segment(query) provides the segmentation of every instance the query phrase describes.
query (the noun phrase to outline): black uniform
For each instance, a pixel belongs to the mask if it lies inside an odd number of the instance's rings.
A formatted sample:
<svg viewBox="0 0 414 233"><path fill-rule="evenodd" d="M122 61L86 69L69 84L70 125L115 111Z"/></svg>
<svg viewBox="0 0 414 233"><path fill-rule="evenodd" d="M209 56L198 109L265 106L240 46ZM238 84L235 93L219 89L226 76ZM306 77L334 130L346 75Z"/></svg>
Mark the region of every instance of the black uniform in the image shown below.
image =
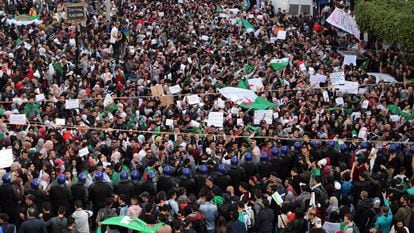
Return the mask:
<svg viewBox="0 0 414 233"><path fill-rule="evenodd" d="M94 214L98 212L101 207L102 209L105 205L105 202L107 198L112 196L113 192L111 185L105 182L101 181L96 181L96 182L92 184L89 188L89 200L92 202L93 206L93 210Z"/></svg>
<svg viewBox="0 0 414 233"><path fill-rule="evenodd" d="M209 175L200 174L196 174L194 178L195 184L195 193L200 193L201 188L205 186L205 181L208 176Z"/></svg>
<svg viewBox="0 0 414 233"><path fill-rule="evenodd" d="M238 188L240 184L241 181L245 181L247 180L245 176L245 172L243 168L238 166L230 166L230 168L228 172L228 175L231 177L232 183L236 189L237 188Z"/></svg>
<svg viewBox="0 0 414 233"><path fill-rule="evenodd" d="M72 197L70 189L67 186L63 185L56 185L51 187L49 194L50 194L50 200L52 209L52 213L53 215L57 215L58 208L62 206L67 210L72 210L73 208L72 201ZM71 212L66 210L67 214L66 212L67 218Z"/></svg>
<svg viewBox="0 0 414 233"><path fill-rule="evenodd" d="M133 195L134 197L134 186L130 181L126 180L121 180L119 184L115 186L115 190L114 190L116 194L120 195L122 194L126 196L127 200L125 200L128 205L130 204L130 200Z"/></svg>
<svg viewBox="0 0 414 233"><path fill-rule="evenodd" d="M134 188L134 192L135 194L139 194L144 190L142 190L143 188L142 183L139 181L132 181L132 183Z"/></svg>
<svg viewBox="0 0 414 233"><path fill-rule="evenodd" d="M252 163L254 162L248 161L246 161L246 162L242 164L242 166L245 172L245 174L248 180L251 177L256 175L256 165Z"/></svg>
<svg viewBox="0 0 414 233"><path fill-rule="evenodd" d="M35 206L41 207L43 202L47 201L46 193L41 190L36 190L31 188L27 190L25 190L24 195L32 194L35 198L34 203L37 205Z"/></svg>
<svg viewBox="0 0 414 233"><path fill-rule="evenodd" d="M195 180L193 178L184 176L180 176L179 179L179 187L182 187L186 189L188 194L193 193L195 193L196 189Z"/></svg>
<svg viewBox="0 0 414 233"><path fill-rule="evenodd" d="M15 186L11 184L4 184L0 186L0 203L1 211L7 213L9 216L9 222L15 224L17 223L18 217L18 194Z"/></svg>
<svg viewBox="0 0 414 233"><path fill-rule="evenodd" d="M177 185L173 177L166 175L161 175L158 180L157 185L157 190L159 191L163 191L168 192L172 187L176 187Z"/></svg>
<svg viewBox="0 0 414 233"><path fill-rule="evenodd" d="M146 191L151 195L149 196L155 197L156 193L157 195L157 190L156 186L153 182L149 180L145 180L142 184L142 191Z"/></svg>
<svg viewBox="0 0 414 233"><path fill-rule="evenodd" d="M88 206L88 191L87 187L82 184L78 183L79 184L72 185L71 188L72 195L74 200L81 200L84 207Z"/></svg>
<svg viewBox="0 0 414 233"><path fill-rule="evenodd" d="M260 180L261 179L265 177L269 177L272 170L272 164L268 161L260 161L257 166L257 174Z"/></svg>
<svg viewBox="0 0 414 233"><path fill-rule="evenodd" d="M225 174L218 174L214 179L214 183L222 190L226 190L228 186L232 185L232 181L230 176Z"/></svg>

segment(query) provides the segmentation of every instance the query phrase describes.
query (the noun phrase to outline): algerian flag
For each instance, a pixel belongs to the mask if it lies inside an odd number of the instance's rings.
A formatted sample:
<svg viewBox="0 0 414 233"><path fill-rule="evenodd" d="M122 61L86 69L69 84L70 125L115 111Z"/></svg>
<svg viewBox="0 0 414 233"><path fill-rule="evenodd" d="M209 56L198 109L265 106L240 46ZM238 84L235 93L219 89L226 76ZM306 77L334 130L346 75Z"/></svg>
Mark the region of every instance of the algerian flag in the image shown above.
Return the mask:
<svg viewBox="0 0 414 233"><path fill-rule="evenodd" d="M35 24L38 25L43 23L41 22L43 21L39 20L39 16L32 16L25 14L20 14L22 15L17 15L15 18L11 19L7 19L7 23L10 24L14 24L18 26L25 25Z"/></svg>
<svg viewBox="0 0 414 233"><path fill-rule="evenodd" d="M244 19L242 19L242 22L241 20L243 26L246 30L247 33L254 32L255 32L255 30L253 26L252 26L248 20Z"/></svg>
<svg viewBox="0 0 414 233"><path fill-rule="evenodd" d="M279 71L284 69L284 68L288 66L289 62L289 59L287 58L284 58L280 59L273 59L270 61L270 65L275 71Z"/></svg>
<svg viewBox="0 0 414 233"><path fill-rule="evenodd" d="M138 232L145 233L155 233L160 227L164 225L164 223L152 224L148 224L144 222L144 221L133 216L118 216L120 217L115 217L109 218L102 222L101 221L101 225L112 225L124 227ZM101 231L99 229L97 232Z"/></svg>
<svg viewBox="0 0 414 233"><path fill-rule="evenodd" d="M270 102L265 99L261 97L258 97L253 91L245 89L232 87L224 87L226 88L218 89L221 94L225 97L229 99L233 102L241 106L241 107L246 109L263 110L276 107L275 103Z"/></svg>

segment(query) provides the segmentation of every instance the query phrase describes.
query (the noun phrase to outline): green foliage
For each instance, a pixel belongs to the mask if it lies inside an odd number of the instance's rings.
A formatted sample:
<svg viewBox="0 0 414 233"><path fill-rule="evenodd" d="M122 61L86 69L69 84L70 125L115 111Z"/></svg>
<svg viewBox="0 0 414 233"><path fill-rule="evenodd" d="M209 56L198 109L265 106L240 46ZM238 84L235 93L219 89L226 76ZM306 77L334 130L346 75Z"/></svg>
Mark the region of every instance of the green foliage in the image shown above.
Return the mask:
<svg viewBox="0 0 414 233"><path fill-rule="evenodd" d="M369 32L390 43L399 44L408 51L414 51L414 0L368 0L364 1L359 0L356 5L355 10L356 19L361 31Z"/></svg>

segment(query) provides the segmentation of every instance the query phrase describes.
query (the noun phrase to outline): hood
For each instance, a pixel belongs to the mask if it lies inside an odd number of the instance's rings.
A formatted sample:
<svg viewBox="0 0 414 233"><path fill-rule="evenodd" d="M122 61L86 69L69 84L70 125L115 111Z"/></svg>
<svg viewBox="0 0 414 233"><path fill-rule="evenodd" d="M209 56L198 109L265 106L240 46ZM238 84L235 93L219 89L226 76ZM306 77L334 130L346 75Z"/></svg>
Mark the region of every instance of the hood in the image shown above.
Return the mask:
<svg viewBox="0 0 414 233"><path fill-rule="evenodd" d="M368 198L367 199L363 199L358 202L359 205L363 208L371 208L373 203L372 204L372 199Z"/></svg>

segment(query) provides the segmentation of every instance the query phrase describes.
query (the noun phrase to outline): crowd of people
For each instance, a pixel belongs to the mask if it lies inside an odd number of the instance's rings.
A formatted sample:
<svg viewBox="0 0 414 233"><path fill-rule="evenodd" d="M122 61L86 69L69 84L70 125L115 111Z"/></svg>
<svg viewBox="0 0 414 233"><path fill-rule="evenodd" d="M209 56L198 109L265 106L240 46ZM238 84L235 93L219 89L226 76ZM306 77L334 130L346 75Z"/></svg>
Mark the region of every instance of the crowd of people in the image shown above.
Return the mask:
<svg viewBox="0 0 414 233"><path fill-rule="evenodd" d="M413 68L404 52L372 36L365 42L328 24L326 19L336 6L352 13L353 1L331 1L314 8L313 14L290 15L268 1L203 0L125 1L88 1L86 21L68 23L63 1L3 1L4 12L0 27L0 133L1 157L5 158L8 150L12 150L13 164L0 170L2 181L0 188L0 232L47 233L129 232L124 228L100 223L114 216L135 216L160 232L243 233L317 233L369 233L408 233L414 230L414 159L414 101ZM219 88L234 87L252 78L259 78L264 86L254 90L257 95L274 104L271 122L255 118L255 109L244 107L220 95ZM344 71L346 81L358 82L362 91L356 94L342 93L327 81L316 86L310 82L310 76L316 74L329 77L330 73ZM343 65L342 50L352 50L365 59L354 64ZM224 116L222 128L206 124L210 112L222 112ZM379 82L368 72L381 72L395 77L396 83ZM39 20L33 23L13 24L7 20L25 14ZM288 65L278 71L269 65L270 60L288 58ZM187 100L190 95L197 95L200 100L194 104ZM14 115L25 115L24 123L16 123ZM286 39L276 38L279 30L286 31ZM77 100L77 105L68 107L68 100Z"/></svg>

